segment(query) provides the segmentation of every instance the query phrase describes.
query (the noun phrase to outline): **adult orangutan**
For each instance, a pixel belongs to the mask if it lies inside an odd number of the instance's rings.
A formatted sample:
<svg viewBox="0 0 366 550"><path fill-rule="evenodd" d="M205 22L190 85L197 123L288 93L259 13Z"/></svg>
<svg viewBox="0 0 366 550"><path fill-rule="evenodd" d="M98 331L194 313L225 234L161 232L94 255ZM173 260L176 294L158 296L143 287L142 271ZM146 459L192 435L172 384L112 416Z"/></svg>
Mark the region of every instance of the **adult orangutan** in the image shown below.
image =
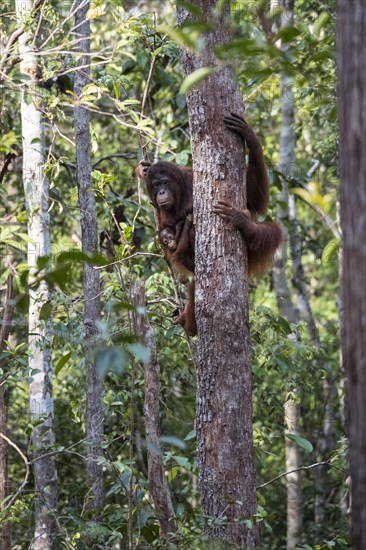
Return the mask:
<svg viewBox="0 0 366 550"><path fill-rule="evenodd" d="M248 253L248 269L250 278L262 275L271 264L275 253L282 241L282 230L277 222L256 222L255 217L266 213L268 207L269 185L261 144L254 131L241 116L233 113L223 118L227 128L239 134L249 149L249 157L246 171L247 193L247 209L238 209L227 201L217 201L212 210L232 227L239 230L245 240ZM192 223L193 193L193 178L192 171L168 162L160 162L153 164L141 161L135 173L146 182L147 190L157 214L158 233L166 258L178 272L188 271L194 274L194 227ZM194 311L194 280L189 287L189 298L184 310L175 321L175 324L181 324L188 335L196 335L196 325Z"/></svg>

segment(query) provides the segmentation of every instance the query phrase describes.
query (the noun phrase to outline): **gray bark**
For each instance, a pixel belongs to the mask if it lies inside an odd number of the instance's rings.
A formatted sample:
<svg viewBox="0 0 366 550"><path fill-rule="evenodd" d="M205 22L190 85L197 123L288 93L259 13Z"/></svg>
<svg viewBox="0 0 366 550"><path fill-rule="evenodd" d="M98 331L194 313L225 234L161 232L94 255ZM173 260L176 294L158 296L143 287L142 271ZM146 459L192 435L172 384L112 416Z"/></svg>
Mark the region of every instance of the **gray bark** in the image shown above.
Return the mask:
<svg viewBox="0 0 366 550"><path fill-rule="evenodd" d="M14 297L13 275L11 272L7 278L6 291L3 304L4 303L1 328L0 333L0 352L6 350L10 332L10 328L13 316L14 308ZM8 469L9 445L5 439L0 438L0 503L8 496ZM7 420L7 411L6 394L5 375L3 381L0 377L0 433L6 436L8 431ZM0 537L0 549L11 548L11 538L10 523L4 520L1 528ZM6 375L5 364L5 360L0 360L0 367ZM3 511L4 506L2 505L0 511Z"/></svg>
<svg viewBox="0 0 366 550"><path fill-rule="evenodd" d="M84 310L84 326L85 336L84 353L86 369L86 411L87 449L87 465L89 491L87 507L96 510L95 520L99 518L98 513L101 509L103 502L103 468L97 461L103 455L101 445L103 438L103 383L97 372L94 359L94 350L99 336L97 324L101 315L99 271L91 263L84 263L83 270ZM90 83L90 23L86 18L90 3L83 0L75 0L75 23L78 42L77 51L82 53L78 60L78 65L84 68L75 71L74 91L76 98L74 114L77 173L82 241L82 249L84 253L96 252L98 248L98 229L96 207L91 174L92 169L90 139L90 112L80 104L80 97L84 86Z"/></svg>
<svg viewBox="0 0 366 550"><path fill-rule="evenodd" d="M302 260L301 240L297 228L297 218L295 196L288 194L287 183L283 178L282 185L281 202L288 206L283 210L279 207L279 217L282 222L289 221L290 228L289 233L286 229L286 224L282 226L289 240L292 274L291 282L295 290L296 304L292 304L286 278L284 258L278 262L274 271L274 283L282 302L279 306L281 313L291 322L297 322L301 319L306 322L310 341L316 346L321 347L319 334L309 302L307 285L305 279ZM286 74L282 74L280 79L282 106L282 122L280 156L280 170L288 177L293 177L296 162L295 153L295 136L293 128L295 117L293 89L291 80ZM324 404L325 402L323 432L318 439L319 460L323 460L325 456L334 444L334 412L333 401L336 395L331 376L331 367L329 363L323 361L318 365L327 373L323 382ZM325 479L326 471L322 466L315 471L316 482L315 521L320 527L325 515L326 487ZM295 0L281 0L284 10L281 23L282 27L293 25ZM299 513L298 526L288 524L288 531L300 534L301 517ZM293 547L296 537L288 536L289 549ZM281 47L285 52L289 46L285 45ZM300 476L297 472L298 479L300 483Z"/></svg>
<svg viewBox="0 0 366 550"><path fill-rule="evenodd" d="M366 241L366 47L366 3L362 0L337 0L337 51L339 79L340 163L341 191L341 222L343 238L342 293L343 320L342 327L342 353L347 379L349 414L350 461L352 483L352 548L359 550L366 548L366 409L365 405L366 385Z"/></svg>
<svg viewBox="0 0 366 550"><path fill-rule="evenodd" d="M163 462L163 454L160 443L160 369L157 356L155 336L147 317L144 283L139 283L134 286L132 293L132 301L136 309L134 316L135 333L142 341L146 348L150 351L151 357L150 362L144 366L144 390L145 394L144 405L144 415L146 438L149 487L156 514L160 525L160 537L163 542L172 541L177 530L177 526L174 517L174 510L169 485L165 473L165 468Z"/></svg>
<svg viewBox="0 0 366 550"><path fill-rule="evenodd" d="M51 257L48 204L48 181L43 171L44 161L44 129L39 101L32 93L33 84L37 73L37 65L33 47L29 43L33 35L29 31L19 36L20 71L30 79L22 90L21 109L23 155L23 180L28 220L28 235L30 240L28 244L29 286L29 368L31 380L30 386L30 412L32 422L38 422L33 431L32 442L35 449L33 457L36 458L46 453L54 444L53 420L54 410L52 387L52 337L50 320L43 327L40 321L40 313L42 306L51 300L46 280L42 279L36 289L32 284L37 267L37 260L41 257ZM35 528L33 546L35 550L49 550L52 546L55 528L54 519L57 501L57 475L53 456L34 461L34 473L36 493ZM16 12L20 24L32 12L33 0L16 0Z"/></svg>
<svg viewBox="0 0 366 550"><path fill-rule="evenodd" d="M238 137L225 129L222 118L231 111L242 114L244 109L242 97L230 66L218 67L213 51L214 45L227 43L231 36L223 29L223 20L228 14L227 3L220 19L213 15L218 3L213 0L196 0L192 3L201 10L205 19L212 23L215 31L204 35L205 47L201 55L197 57L185 49L180 53L185 77L200 67L215 66L217 70L188 93L187 99L192 145L194 181L194 221L196 229L195 258L196 292L196 315L199 339L197 347L197 407L196 420L199 481L204 514L212 519L205 528L209 537L233 543L239 548L254 549L258 543L258 527L253 521L252 529L239 520L256 514L255 474L253 460L252 421L252 379L250 363L250 339L248 321L247 253L244 243L238 232L230 229L212 212L212 204L219 199L227 199L239 207L244 207L246 202L243 149ZM179 23L183 23L188 16L183 8L178 8Z"/></svg>
<svg viewBox="0 0 366 550"><path fill-rule="evenodd" d="M287 176L293 177L296 159L295 157L294 108L293 82L285 73L281 73L280 79L282 122L280 145L280 161L281 171L285 172ZM299 471L290 473L286 478L287 492L287 550L293 550L299 542L300 538L302 521L301 510L301 475ZM290 246L292 262L293 282L303 281L303 277L298 280L299 275L303 275L301 255L294 256L294 252L300 252L294 249L295 240L296 208L293 197L289 196L286 182L282 180L282 192L288 206L287 214L293 226L290 236ZM298 434L299 405L290 398L285 405L285 420L287 433ZM286 437L286 471L291 471L300 467L300 454L298 445ZM294 0L282 0L283 13L281 20L281 28L293 26L294 16ZM299 322L298 311L300 301L307 301L306 287L302 285L301 291L297 292L297 308L293 307L291 301L292 311L288 320L295 318L295 322ZM283 266L283 275L286 279L285 266ZM281 46L284 51L286 46Z"/></svg>

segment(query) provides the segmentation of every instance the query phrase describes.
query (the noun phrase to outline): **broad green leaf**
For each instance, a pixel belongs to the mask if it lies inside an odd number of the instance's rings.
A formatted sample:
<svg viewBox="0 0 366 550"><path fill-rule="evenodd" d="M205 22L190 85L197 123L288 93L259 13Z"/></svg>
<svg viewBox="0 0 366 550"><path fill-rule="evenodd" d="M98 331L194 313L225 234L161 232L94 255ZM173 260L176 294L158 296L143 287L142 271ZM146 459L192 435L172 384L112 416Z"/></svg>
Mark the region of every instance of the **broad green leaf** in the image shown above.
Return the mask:
<svg viewBox="0 0 366 550"><path fill-rule="evenodd" d="M193 430L192 431L188 433L186 437L183 439L186 441L190 440L196 437L196 432L197 431Z"/></svg>
<svg viewBox="0 0 366 550"><path fill-rule="evenodd" d="M128 349L132 355L134 355L138 361L142 361L141 362L146 365L149 364L151 357L151 353L149 349L147 347L137 343L138 344L132 344L128 346Z"/></svg>
<svg viewBox="0 0 366 550"><path fill-rule="evenodd" d="M300 436L299 435L286 433L285 436L286 437L295 443L300 447L304 449L308 452L312 452L313 448L312 444L306 439Z"/></svg>
<svg viewBox="0 0 366 550"><path fill-rule="evenodd" d="M189 469L191 465L190 464L189 460L185 457L179 456L173 456L173 458L177 463L180 467L186 468Z"/></svg>
<svg viewBox="0 0 366 550"><path fill-rule="evenodd" d="M42 321L46 321L50 318L52 311L52 305L50 301L46 301L42 306L40 312L40 318Z"/></svg>
<svg viewBox="0 0 366 550"><path fill-rule="evenodd" d="M301 30L295 27L286 27L284 28L279 30L278 32L278 36L284 43L288 43L295 39L296 38L301 35Z"/></svg>
<svg viewBox="0 0 366 550"><path fill-rule="evenodd" d="M186 93L190 90L205 78L214 72L214 69L211 67L201 67L186 77L182 83L180 88L179 93Z"/></svg>
<svg viewBox="0 0 366 550"><path fill-rule="evenodd" d="M114 347L106 347L100 348L96 351L95 356L95 363L98 374L103 378L110 371L120 375L126 368L129 362L130 357L128 353L125 349L118 347Z"/></svg>
<svg viewBox="0 0 366 550"><path fill-rule="evenodd" d="M186 448L184 441L179 438L175 436L169 435L165 435L167 436L161 436L160 441L163 443L171 445L183 450L184 449Z"/></svg>
<svg viewBox="0 0 366 550"><path fill-rule="evenodd" d="M99 253L95 252L91 252L87 253L83 252L79 249L74 249L60 253L57 258L57 263L68 262L77 263L84 262L94 264L100 266L105 266L109 264L109 260Z"/></svg>
<svg viewBox="0 0 366 550"><path fill-rule="evenodd" d="M278 323L285 334L291 334L292 332L291 326L290 325L283 317L279 317L278 319Z"/></svg>

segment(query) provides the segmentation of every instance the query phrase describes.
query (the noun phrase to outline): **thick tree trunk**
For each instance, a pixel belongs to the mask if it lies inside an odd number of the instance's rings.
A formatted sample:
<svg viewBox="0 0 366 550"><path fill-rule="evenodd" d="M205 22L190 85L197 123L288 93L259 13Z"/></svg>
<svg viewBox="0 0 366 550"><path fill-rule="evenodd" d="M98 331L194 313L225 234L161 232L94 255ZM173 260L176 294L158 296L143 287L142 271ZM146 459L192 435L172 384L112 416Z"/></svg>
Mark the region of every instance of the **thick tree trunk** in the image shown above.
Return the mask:
<svg viewBox="0 0 366 550"><path fill-rule="evenodd" d="M213 51L213 46L227 43L231 37L224 30L223 22L228 15L227 3L220 18L214 15L220 9L216 0L196 0L192 3L199 8L208 22L212 23L215 31L204 35L205 49L199 57L184 49L181 56L183 71L186 76L201 67L216 67L216 71L189 92L187 98L192 145L194 180L194 219L196 230L195 257L196 291L196 314L199 339L197 349L198 368L197 409L196 419L199 479L204 514L211 519L206 529L209 538L232 542L239 548L253 549L258 543L258 529L255 523L250 527L242 519L256 514L255 474L253 460L252 421L252 380L250 362L250 339L248 321L247 257L244 243L238 232L230 229L212 212L213 203L220 199L227 199L239 207L244 207L246 200L245 192L243 148L237 136L224 128L223 117L232 111L243 115L243 101L231 67L218 68ZM189 17L183 8L178 8L179 24Z"/></svg>
<svg viewBox="0 0 366 550"><path fill-rule="evenodd" d="M147 316L144 283L139 283L134 286L132 293L132 301L136 309L134 316L135 331L151 354L150 362L144 365L144 390L145 394L144 405L144 417L146 436L149 487L156 514L160 525L160 538L164 544L169 540L173 542L177 527L174 518L174 510L169 485L165 473L165 468L163 462L163 454L160 444L160 370L157 355L155 337Z"/></svg>
<svg viewBox="0 0 366 550"><path fill-rule="evenodd" d="M84 353L86 368L86 406L87 442L88 446L87 455L87 467L90 493L87 507L100 511L103 503L103 468L97 461L102 455L101 445L103 437L103 386L102 381L97 372L94 360L94 348L98 338L98 332L97 323L101 316L100 293L100 281L99 272L91 263L84 263L83 272L84 304L84 320L85 340ZM92 171L90 142L90 115L88 110L78 103L84 86L90 83L90 56L90 24L86 17L89 7L89 2L79 0L75 1L75 23L78 42L77 50L82 53L77 63L82 68L76 71L75 76L74 90L77 102L74 113L77 174L79 193L80 218L82 238L82 248L85 253L96 252L98 248L98 229L96 207L93 191L91 171ZM94 519L99 519L97 514Z"/></svg>
<svg viewBox="0 0 366 550"><path fill-rule="evenodd" d="M41 279L37 287L32 286L35 271L39 280L37 262L40 257L51 257L48 204L48 181L43 172L44 158L44 130L39 100L32 93L32 84L37 74L37 65L33 47L29 42L32 37L31 32L26 32L19 37L19 53L21 58L20 71L29 78L27 89L23 90L21 102L22 138L23 146L23 180L28 218L28 264L30 269L29 278L29 367L31 380L30 387L30 410L32 422L38 421L32 433L32 443L34 447L34 458L41 456L51 449L54 444L53 422L54 410L52 387L52 337L50 320L43 327L40 318L41 308L51 299L46 280ZM34 474L36 490L35 535L32 548L36 550L50 550L54 536L54 516L56 512L57 494L57 478L54 457L48 456L34 462ZM33 6L33 0L16 0L16 12L21 24L31 13Z"/></svg>
<svg viewBox="0 0 366 550"><path fill-rule="evenodd" d="M362 0L338 0L337 6L338 14L337 39L339 82L340 160L341 192L341 220L343 239L342 297L343 311L342 342L343 359L347 376L349 412L350 464L352 483L352 548L359 550L366 548L366 409L365 405L366 381L366 235L366 3Z"/></svg>

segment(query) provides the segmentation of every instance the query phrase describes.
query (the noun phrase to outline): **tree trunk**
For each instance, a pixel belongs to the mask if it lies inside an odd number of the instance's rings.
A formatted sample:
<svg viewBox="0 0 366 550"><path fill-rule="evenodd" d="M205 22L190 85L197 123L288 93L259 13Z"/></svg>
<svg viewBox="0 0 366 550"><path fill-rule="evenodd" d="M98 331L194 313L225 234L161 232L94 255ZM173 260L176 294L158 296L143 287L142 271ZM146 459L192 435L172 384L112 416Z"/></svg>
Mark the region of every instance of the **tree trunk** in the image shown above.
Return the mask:
<svg viewBox="0 0 366 550"><path fill-rule="evenodd" d="M29 368L31 381L30 386L30 412L32 422L37 422L32 435L32 443L35 450L32 458L37 458L51 449L54 444L53 422L54 412L52 385L52 337L50 320L43 325L40 319L41 308L50 301L49 289L45 280L41 279L37 286L33 286L35 272L39 281L37 262L39 258L50 257L51 253L48 205L48 182L43 171L44 161L44 129L39 99L31 93L37 73L37 65L33 45L29 43L33 35L29 31L19 36L20 72L28 77L27 84L22 92L21 108L23 158L23 180L28 218L28 264L30 269L29 278ZM55 525L54 518L57 500L57 475L53 455L34 461L34 473L36 493L35 528L33 547L36 550L49 550L52 546ZM16 0L16 11L20 24L33 11L33 0Z"/></svg>
<svg viewBox="0 0 366 550"><path fill-rule="evenodd" d="M150 362L144 365L144 390L145 394L144 407L144 415L146 438L149 487L156 514L160 525L160 538L163 543L174 541L174 533L178 530L174 518L174 510L169 485L165 473L165 468L163 462L163 454L160 444L160 370L157 355L155 337L147 316L144 283L139 283L134 286L132 293L132 301L136 309L134 316L135 333L142 341L151 354Z"/></svg>
<svg viewBox="0 0 366 550"><path fill-rule="evenodd" d="M280 143L280 170L289 177L293 177L296 160L295 153L295 143L294 122L295 124L293 86L292 79L282 72L280 76L282 123ZM287 539L286 544L287 550L293 550L299 542L301 531L301 472L293 472L286 477L287 495ZM285 423L286 433L298 435L299 405L290 397L285 404ZM291 471L300 467L300 454L298 444L285 437L286 455L286 471ZM292 27L294 20L294 0L281 0L282 7L281 28ZM294 323L299 323L298 308L292 304L291 297L287 293L279 307L281 311L286 309L287 321ZM286 181L282 178L282 195L281 199L287 206L287 211L280 213L280 217L290 218L290 199ZM282 262L280 279L286 280L285 287L288 291L285 262ZM288 45L282 45L281 49L288 55ZM292 251L291 241L295 238L292 231L290 237L290 247ZM301 255L297 260L302 269ZM293 276L296 282L296 275L294 271ZM296 343L299 338L295 335Z"/></svg>
<svg viewBox="0 0 366 550"><path fill-rule="evenodd" d="M352 548L359 550L366 548L366 409L365 405L366 385L366 241L366 63L366 3L362 0L338 0L337 31L338 47L340 144L341 208L341 222L343 238L342 296L343 312L342 341L342 352L347 378L349 411L350 463L352 482Z"/></svg>
<svg viewBox="0 0 366 550"><path fill-rule="evenodd" d="M197 409L196 422L198 453L199 482L205 516L211 518L206 527L209 538L230 542L241 548L253 549L258 543L258 528L255 522L250 527L243 519L252 517L256 513L255 474L253 460L252 419L252 380L250 362L250 338L248 322L248 309L247 256L244 243L238 232L228 228L212 211L214 201L226 199L243 208L246 202L243 150L239 138L224 128L223 117L233 111L241 115L244 109L242 97L230 66L218 67L213 51L214 46L227 43L231 37L224 29L224 21L229 15L228 3L222 10L221 16L215 16L221 4L213 0L195 0L192 4L200 9L205 20L212 24L215 31L205 34L205 47L200 57L184 49L180 52L185 77L200 67L216 67L216 71L189 92L187 98L193 157L194 187L194 219L196 230L195 257L196 292L196 314L199 339L197 349ZM188 13L182 8L177 8L180 25L188 19Z"/></svg>
<svg viewBox="0 0 366 550"><path fill-rule="evenodd" d="M9 338L10 330L10 326L12 321L14 309L14 297L13 275L11 272L7 278L6 289L0 335L0 351L3 352L7 347L6 343ZM8 469L9 445L5 439L0 438L0 503L8 496ZM7 419L6 387L5 382L6 378L5 361L0 360L0 367L5 374L4 379L0 379L0 433L6 436L8 430ZM4 549L11 548L11 538L10 523L4 521L1 528L0 539L0 549ZM4 510L2 505L0 511Z"/></svg>
<svg viewBox="0 0 366 550"><path fill-rule="evenodd" d="M101 316L99 271L90 263L84 263L83 270L84 310L84 324L85 338L84 353L86 369L86 424L88 449L87 454L87 462L88 482L90 490L87 507L96 510L95 520L103 504L103 469L97 460L103 455L101 447L103 436L103 386L102 381L97 372L94 359L94 348L98 338L98 330L97 323ZM90 25L87 15L89 8L89 2L78 0L75 3L75 25L78 42L77 51L81 52L77 65L82 68L76 71L74 87L76 102L74 114L77 173L82 241L82 248L84 253L92 253L98 251L98 229L96 207L93 191L91 171L92 171L90 142L90 112L79 103L83 87L90 83Z"/></svg>

